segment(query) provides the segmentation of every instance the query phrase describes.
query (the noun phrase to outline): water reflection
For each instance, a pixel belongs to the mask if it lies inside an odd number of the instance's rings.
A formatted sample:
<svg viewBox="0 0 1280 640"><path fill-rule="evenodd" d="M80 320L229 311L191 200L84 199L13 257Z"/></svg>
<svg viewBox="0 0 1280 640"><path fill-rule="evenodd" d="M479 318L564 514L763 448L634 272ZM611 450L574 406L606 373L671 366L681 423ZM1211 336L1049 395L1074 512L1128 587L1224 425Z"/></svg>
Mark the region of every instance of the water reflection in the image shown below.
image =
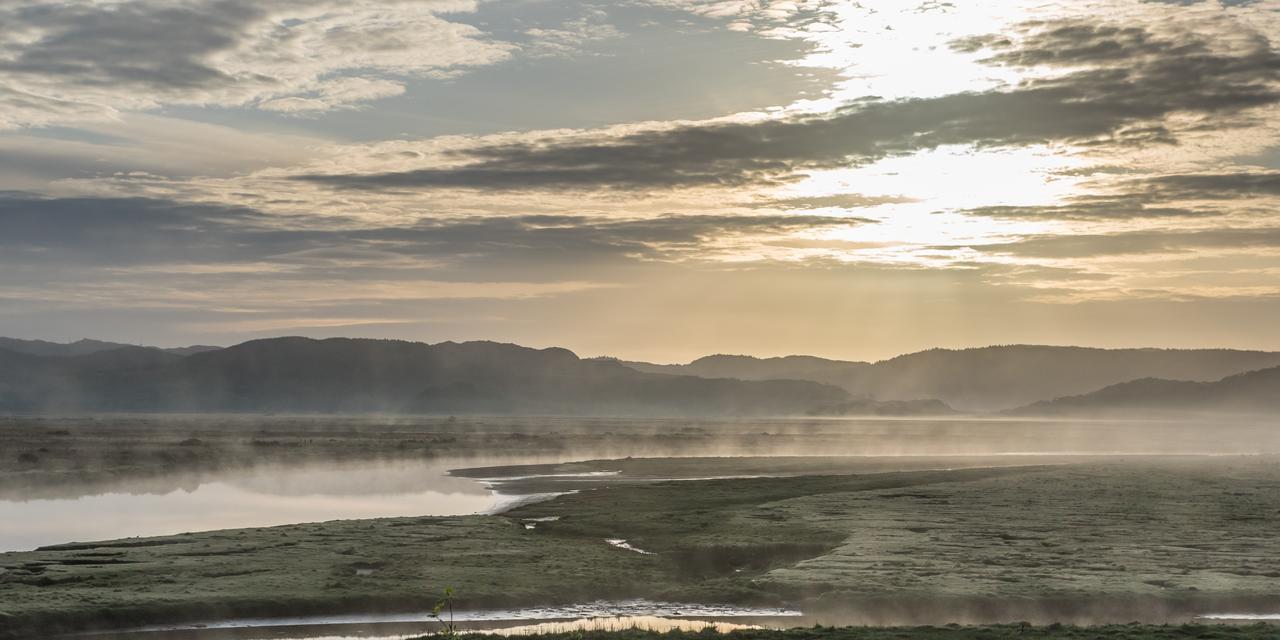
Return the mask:
<svg viewBox="0 0 1280 640"><path fill-rule="evenodd" d="M567 633L577 631L593 631L597 632L639 630L663 633L674 631L702 632L706 631L725 632L744 629L759 629L760 625L752 625L710 620L675 619L653 616L619 616L621 617L586 618L569 621L557 621L506 628L477 630L478 633L506 636L533 635Z"/></svg>
<svg viewBox="0 0 1280 640"><path fill-rule="evenodd" d="M28 550L45 545L138 536L168 535L201 530L264 526L332 520L420 515L459 515L490 512L508 500L476 480L448 475L448 469L483 464L520 464L546 461L528 457L394 460L252 467L195 475L188 474L83 488L79 497L0 500L0 551Z"/></svg>
<svg viewBox="0 0 1280 640"><path fill-rule="evenodd" d="M370 623L372 624L308 625L288 627L195 629L97 634L86 634L78 637L95 640L409 640L437 634L440 630L439 624L421 625L398 623ZM616 631L636 629L664 633L677 630L695 632L714 630L721 633L735 630L785 627L796 619L789 617L734 618L735 622L712 619L673 618L654 616L611 616L523 624L519 621L499 621L480 623L463 623L458 625L460 632L509 637L580 631Z"/></svg>
<svg viewBox="0 0 1280 640"><path fill-rule="evenodd" d="M583 631L638 628L665 632L678 629L696 631L712 628L719 630L765 626L794 626L802 614L798 610L716 604L679 603L635 599L618 601L599 601L570 605L457 612L454 621L462 631L500 635L519 635L579 630ZM424 613L360 614L227 620L187 626L151 627L132 631L86 634L82 637L97 640L264 640L270 638L297 640L338 640L348 638L367 640L397 640L417 637L439 631L442 626L430 614Z"/></svg>
<svg viewBox="0 0 1280 640"><path fill-rule="evenodd" d="M1275 621L1280 622L1280 613L1270 613L1266 614L1250 613L1217 613L1213 614L1203 614L1195 617L1205 620L1228 622L1252 622Z"/></svg>

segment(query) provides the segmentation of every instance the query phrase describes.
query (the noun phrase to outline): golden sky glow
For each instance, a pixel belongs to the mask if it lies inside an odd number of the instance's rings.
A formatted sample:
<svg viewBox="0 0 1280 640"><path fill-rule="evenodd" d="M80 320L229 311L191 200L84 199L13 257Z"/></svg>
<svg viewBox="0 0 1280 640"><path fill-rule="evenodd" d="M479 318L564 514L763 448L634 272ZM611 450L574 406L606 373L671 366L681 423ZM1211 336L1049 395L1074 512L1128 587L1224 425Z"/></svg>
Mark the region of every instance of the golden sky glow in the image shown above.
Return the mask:
<svg viewBox="0 0 1280 640"><path fill-rule="evenodd" d="M677 361L710 352L881 357L919 348L1015 342L1280 348L1280 226L1277 219L1280 2L1250 2L802 2L661 0L634 3L318 2L189 2L170 12L157 0L77 1L52 14L43 1L22 0L1 7L0 128L0 277L0 334L61 339L87 336L151 343L229 342L275 334L391 336L425 340L489 338L636 358ZM137 29L149 30L151 52L120 46Z"/></svg>

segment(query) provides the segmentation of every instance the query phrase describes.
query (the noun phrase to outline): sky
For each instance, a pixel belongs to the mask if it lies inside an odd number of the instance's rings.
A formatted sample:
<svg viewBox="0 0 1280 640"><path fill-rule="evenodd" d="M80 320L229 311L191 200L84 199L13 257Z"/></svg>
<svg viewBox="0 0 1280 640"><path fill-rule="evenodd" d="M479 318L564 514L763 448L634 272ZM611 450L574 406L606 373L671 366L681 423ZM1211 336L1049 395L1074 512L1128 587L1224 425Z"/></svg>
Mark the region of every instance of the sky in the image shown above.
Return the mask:
<svg viewBox="0 0 1280 640"><path fill-rule="evenodd" d="M789 0L6 0L0 14L0 335L63 341L86 337L152 345L227 344L278 335L383 337L427 341L486 339L661 362L681 362L711 353L805 354L872 360L926 348L1021 343L1280 349L1280 76L1280 2Z"/></svg>

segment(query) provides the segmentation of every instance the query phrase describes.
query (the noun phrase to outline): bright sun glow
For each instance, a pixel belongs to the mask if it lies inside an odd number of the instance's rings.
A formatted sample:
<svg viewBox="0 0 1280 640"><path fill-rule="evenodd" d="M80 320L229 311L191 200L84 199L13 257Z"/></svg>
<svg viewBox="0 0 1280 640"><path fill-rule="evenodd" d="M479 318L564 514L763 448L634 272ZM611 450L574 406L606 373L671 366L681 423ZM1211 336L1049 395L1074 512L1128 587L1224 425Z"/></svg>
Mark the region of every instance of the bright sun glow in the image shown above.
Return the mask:
<svg viewBox="0 0 1280 640"><path fill-rule="evenodd" d="M1018 82L1023 74L1011 69L981 64L979 55L957 51L949 44L961 38L1008 31L1010 26L1031 19L1036 12L1017 2L940 2L917 6L889 0L877 0L872 2L836 3L826 9L828 18L792 35L817 44L817 50L801 60L799 64L838 70L845 79L830 94L830 103L840 103L867 96L895 99L930 97L966 91L977 91Z"/></svg>
<svg viewBox="0 0 1280 640"><path fill-rule="evenodd" d="M1088 161L1045 146L1010 149L979 149L969 146L949 146L900 157L888 158L863 167L815 172L803 181L779 191L779 198L811 198L851 194L871 198L902 199L870 207L853 209L829 208L823 211L872 219L872 223L808 234L808 239L828 242L802 246L796 250L805 255L822 254L843 259L883 261L897 263L935 263L942 247L1002 242L1018 236L1045 233L1063 226L1056 222L999 218L962 212L986 206L1049 206L1059 204L1080 190L1082 178L1070 171L1088 166ZM999 189L992 188L992 176L999 176Z"/></svg>

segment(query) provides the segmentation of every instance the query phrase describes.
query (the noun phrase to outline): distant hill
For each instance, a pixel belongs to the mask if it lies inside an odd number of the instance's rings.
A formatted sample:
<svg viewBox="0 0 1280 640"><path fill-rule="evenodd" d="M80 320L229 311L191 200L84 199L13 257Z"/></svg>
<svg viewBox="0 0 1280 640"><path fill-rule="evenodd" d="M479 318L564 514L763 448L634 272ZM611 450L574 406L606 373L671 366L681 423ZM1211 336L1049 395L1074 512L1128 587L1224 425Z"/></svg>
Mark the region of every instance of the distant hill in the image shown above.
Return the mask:
<svg viewBox="0 0 1280 640"><path fill-rule="evenodd" d="M1110 385L1148 377L1176 380L1213 381L1232 374L1280 365L1280 353L1218 349L1181 350L1165 349L1109 349L1024 345L1012 345L965 349L932 349L873 363L798 357L760 359L743 356L710 356L685 365L627 364L640 370L699 375L711 372L718 376L753 380L786 378L808 380L841 387L854 396L880 401L937 399L960 411L981 412L1007 410L1041 400L1085 393Z"/></svg>
<svg viewBox="0 0 1280 640"><path fill-rule="evenodd" d="M40 340L28 340L0 337L0 348L15 352L48 357L71 357L135 346L118 343L87 339L83 339L69 343L59 343ZM220 349L221 347L202 345L194 345L185 347L171 348L143 347L180 355L186 355Z"/></svg>
<svg viewBox="0 0 1280 640"><path fill-rule="evenodd" d="M1191 383L1209 383L1244 372L1280 367L1280 353L1228 350L1105 349L1018 345L957 350L933 349L872 363L799 356L759 358L715 354L684 365L657 365L601 358L584 360L564 349L534 349L490 342L428 344L388 340L278 338L252 341L229 348L203 347L161 349L90 340L64 344L3 338L0 345L0 411L229 411L595 414L638 415L942 415L953 412L1029 411L1042 413L1114 410L1128 402L1136 407L1161 394L1198 398L1202 388ZM1264 406L1259 402L1239 397L1241 407ZM1162 404L1176 410L1182 399Z"/></svg>
<svg viewBox="0 0 1280 640"><path fill-rule="evenodd" d="M1280 366L1226 377L1216 382L1194 382L1147 378L1109 386L1091 393L1038 402L1011 412L1020 415L1086 416L1097 415L1157 415L1168 413L1260 414L1280 412Z"/></svg>
<svg viewBox="0 0 1280 640"><path fill-rule="evenodd" d="M185 356L142 347L127 347L72 357L44 356L0 350L0 411L222 411L491 413L650 415L798 415L816 407L849 400L844 390L810 381L747 381L642 373L608 360L583 360L565 349L534 349L490 342L426 344L391 340L275 338Z"/></svg>

